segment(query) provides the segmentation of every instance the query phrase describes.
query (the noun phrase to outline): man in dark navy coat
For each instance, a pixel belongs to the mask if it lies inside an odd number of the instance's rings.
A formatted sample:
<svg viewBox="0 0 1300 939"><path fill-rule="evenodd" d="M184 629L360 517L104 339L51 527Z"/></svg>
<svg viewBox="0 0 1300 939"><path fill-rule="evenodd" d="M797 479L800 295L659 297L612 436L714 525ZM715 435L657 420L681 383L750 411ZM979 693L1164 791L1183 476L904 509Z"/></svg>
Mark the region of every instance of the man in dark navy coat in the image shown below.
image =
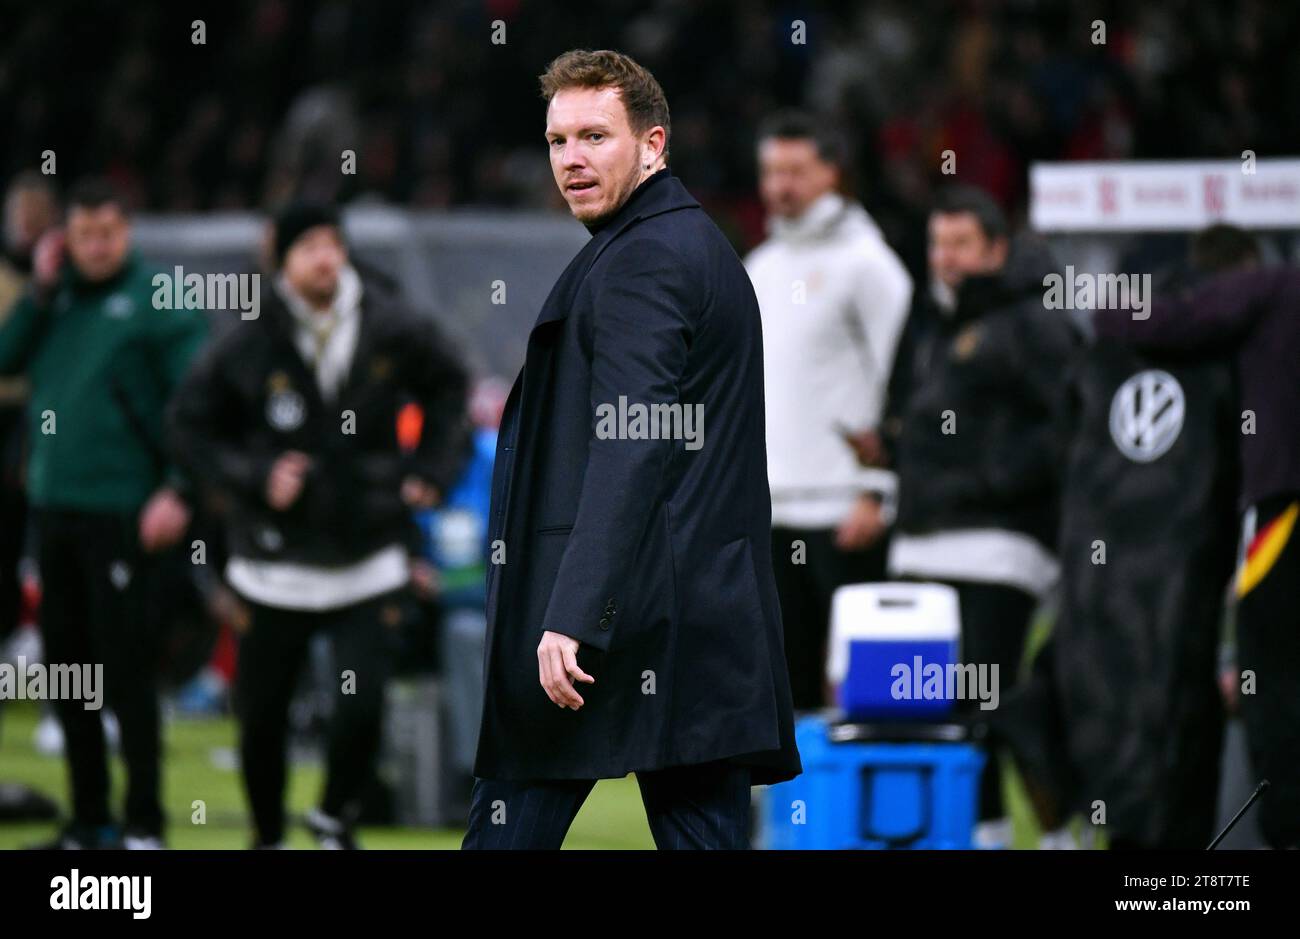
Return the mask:
<svg viewBox="0 0 1300 939"><path fill-rule="evenodd" d="M594 234L557 281L530 335L524 367L505 408L494 475L485 700L466 848L557 848L595 781L636 772L652 833L659 848L747 848L750 787L789 779L801 772L770 552L770 501L766 474L761 327L756 299L743 266L728 242L666 166L670 116L661 88L649 72L619 53L575 51L557 58L541 78L548 109L546 135L555 181L574 215Z"/></svg>

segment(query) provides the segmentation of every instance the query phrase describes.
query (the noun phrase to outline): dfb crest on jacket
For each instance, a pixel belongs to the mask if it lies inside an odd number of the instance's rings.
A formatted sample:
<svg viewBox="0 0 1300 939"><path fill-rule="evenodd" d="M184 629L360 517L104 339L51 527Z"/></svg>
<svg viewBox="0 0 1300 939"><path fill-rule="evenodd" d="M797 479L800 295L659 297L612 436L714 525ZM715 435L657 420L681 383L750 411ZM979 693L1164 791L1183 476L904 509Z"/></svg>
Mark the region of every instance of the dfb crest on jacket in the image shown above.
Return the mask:
<svg viewBox="0 0 1300 939"><path fill-rule="evenodd" d="M306 404L303 395L294 389L287 375L281 371L275 371L268 379L268 391L266 407L266 416L268 424L276 430L283 432L293 431L302 425L306 412Z"/></svg>

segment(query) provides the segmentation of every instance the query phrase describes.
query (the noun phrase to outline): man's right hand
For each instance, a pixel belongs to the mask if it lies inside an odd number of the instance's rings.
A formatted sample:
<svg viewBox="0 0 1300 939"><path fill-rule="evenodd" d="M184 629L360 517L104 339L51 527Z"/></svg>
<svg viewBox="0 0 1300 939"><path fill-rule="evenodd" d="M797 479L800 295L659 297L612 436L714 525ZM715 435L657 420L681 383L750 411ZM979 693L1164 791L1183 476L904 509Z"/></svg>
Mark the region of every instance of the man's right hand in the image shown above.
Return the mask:
<svg viewBox="0 0 1300 939"><path fill-rule="evenodd" d="M873 495L865 494L857 498L850 512L837 528L835 536L835 546L842 551L862 551L876 543L884 533L887 527L883 519L880 499Z"/></svg>
<svg viewBox="0 0 1300 939"><path fill-rule="evenodd" d="M577 711L586 703L574 686L574 681L594 683L595 679L577 666L576 655L581 643L577 639L548 630L543 632L537 651L539 666L539 681L550 700L561 707Z"/></svg>
<svg viewBox="0 0 1300 939"><path fill-rule="evenodd" d="M884 466L886 462L886 454L882 438L877 430L868 430L845 435L844 438L853 450L860 464L867 467L877 467Z"/></svg>
<svg viewBox="0 0 1300 939"><path fill-rule="evenodd" d="M268 476L266 486L266 501L276 511L286 511L300 496L304 486L306 474L311 464L311 458L299 451L287 451L275 461Z"/></svg>
<svg viewBox="0 0 1300 939"><path fill-rule="evenodd" d="M57 284L64 257L65 245L65 237L62 229L56 228L48 231L39 238L33 249L32 260L32 271L34 286L43 292L52 290Z"/></svg>

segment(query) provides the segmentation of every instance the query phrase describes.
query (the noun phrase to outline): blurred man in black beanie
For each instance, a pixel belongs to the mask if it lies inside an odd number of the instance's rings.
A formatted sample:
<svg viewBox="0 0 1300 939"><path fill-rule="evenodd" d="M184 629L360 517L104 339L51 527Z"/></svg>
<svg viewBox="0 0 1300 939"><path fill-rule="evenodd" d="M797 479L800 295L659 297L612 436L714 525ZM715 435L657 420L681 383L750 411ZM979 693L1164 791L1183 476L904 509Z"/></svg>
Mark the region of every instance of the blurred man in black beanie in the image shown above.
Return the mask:
<svg viewBox="0 0 1300 939"><path fill-rule="evenodd" d="M254 819L257 847L279 847L284 837L283 799L288 708L312 636L329 633L340 686L329 736L327 778L321 804L305 820L322 847L355 848L353 830L363 789L373 769L380 732L384 683L391 667L397 594L409 584L408 547L414 536L413 507L436 504L457 477L468 446L465 373L429 318L414 315L387 292L363 281L349 260L334 207L295 203L272 221L270 252L277 268L271 289L262 288L261 320L241 321L208 349L183 386L170 413L170 438L176 458L230 503L227 582L249 604L251 624L242 638L236 688L244 780ZM412 401L423 410L420 444L408 455L397 445L397 412Z"/></svg>

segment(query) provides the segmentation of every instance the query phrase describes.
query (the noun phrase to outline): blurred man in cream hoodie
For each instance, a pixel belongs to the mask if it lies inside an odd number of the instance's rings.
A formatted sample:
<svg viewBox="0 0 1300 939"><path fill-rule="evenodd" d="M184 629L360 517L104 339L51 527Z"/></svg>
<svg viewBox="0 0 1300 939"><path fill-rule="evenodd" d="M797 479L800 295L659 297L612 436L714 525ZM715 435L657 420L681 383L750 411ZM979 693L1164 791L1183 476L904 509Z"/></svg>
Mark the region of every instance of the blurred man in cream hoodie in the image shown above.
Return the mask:
<svg viewBox="0 0 1300 939"><path fill-rule="evenodd" d="M769 217L769 238L745 259L763 315L768 464L772 501L773 553L795 709L804 710L827 706L824 671L831 594L841 584L884 579L884 534L897 488L892 471L860 467L847 437L878 422L898 339L910 305L913 281L864 208L839 194L847 150L829 127L808 115L783 112L764 124L757 139L761 194Z"/></svg>

